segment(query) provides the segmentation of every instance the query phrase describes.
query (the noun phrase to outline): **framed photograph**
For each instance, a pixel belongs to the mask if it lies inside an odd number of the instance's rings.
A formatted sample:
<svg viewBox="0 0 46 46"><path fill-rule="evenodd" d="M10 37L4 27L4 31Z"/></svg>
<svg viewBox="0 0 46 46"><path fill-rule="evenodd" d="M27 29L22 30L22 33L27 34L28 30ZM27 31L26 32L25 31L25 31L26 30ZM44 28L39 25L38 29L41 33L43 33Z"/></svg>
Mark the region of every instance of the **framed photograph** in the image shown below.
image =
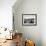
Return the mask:
<svg viewBox="0 0 46 46"><path fill-rule="evenodd" d="M22 14L22 25L25 26L36 26L37 24L37 14Z"/></svg>

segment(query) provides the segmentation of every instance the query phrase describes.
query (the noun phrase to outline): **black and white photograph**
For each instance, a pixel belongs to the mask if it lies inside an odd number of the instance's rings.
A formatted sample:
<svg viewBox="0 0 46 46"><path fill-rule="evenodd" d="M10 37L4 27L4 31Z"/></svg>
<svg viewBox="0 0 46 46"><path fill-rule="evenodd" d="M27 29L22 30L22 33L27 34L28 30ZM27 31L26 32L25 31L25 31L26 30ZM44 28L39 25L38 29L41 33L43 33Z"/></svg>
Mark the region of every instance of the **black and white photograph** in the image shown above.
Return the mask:
<svg viewBox="0 0 46 46"><path fill-rule="evenodd" d="M29 26L33 26L37 25L37 15L35 14L22 14L22 25Z"/></svg>

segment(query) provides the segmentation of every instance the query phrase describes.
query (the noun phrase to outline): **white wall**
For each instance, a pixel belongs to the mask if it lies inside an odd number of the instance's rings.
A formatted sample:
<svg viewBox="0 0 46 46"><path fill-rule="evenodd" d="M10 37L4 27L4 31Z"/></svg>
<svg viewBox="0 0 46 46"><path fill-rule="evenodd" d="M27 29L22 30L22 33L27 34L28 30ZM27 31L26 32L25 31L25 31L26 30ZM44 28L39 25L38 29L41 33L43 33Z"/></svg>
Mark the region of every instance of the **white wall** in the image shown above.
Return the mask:
<svg viewBox="0 0 46 46"><path fill-rule="evenodd" d="M15 26L15 30L18 30L18 32L22 32L23 33L23 37L26 38L30 39L35 41L36 46L41 46L41 27L40 29L41 25L40 21L41 19L41 0L22 0L21 4L20 2L19 5L17 2L14 6L13 5L13 10L15 22L14 21ZM22 26L22 14L37 14L37 26ZM18 1L19 3L21 0L19 1Z"/></svg>
<svg viewBox="0 0 46 46"><path fill-rule="evenodd" d="M16 1L17 0L0 0L0 27L6 27L10 29L12 28L12 7Z"/></svg>
<svg viewBox="0 0 46 46"><path fill-rule="evenodd" d="M41 5L41 34L42 46L46 46L46 0L42 0Z"/></svg>

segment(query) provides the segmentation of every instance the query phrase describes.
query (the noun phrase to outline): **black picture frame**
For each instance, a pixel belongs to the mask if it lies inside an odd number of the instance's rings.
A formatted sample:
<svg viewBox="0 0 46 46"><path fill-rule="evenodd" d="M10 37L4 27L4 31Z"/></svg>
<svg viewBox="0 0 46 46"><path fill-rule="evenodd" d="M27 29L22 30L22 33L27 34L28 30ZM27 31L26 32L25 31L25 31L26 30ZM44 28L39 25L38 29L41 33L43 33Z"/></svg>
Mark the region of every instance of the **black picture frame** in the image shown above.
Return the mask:
<svg viewBox="0 0 46 46"><path fill-rule="evenodd" d="M22 26L36 26L37 24L37 14L22 14Z"/></svg>

